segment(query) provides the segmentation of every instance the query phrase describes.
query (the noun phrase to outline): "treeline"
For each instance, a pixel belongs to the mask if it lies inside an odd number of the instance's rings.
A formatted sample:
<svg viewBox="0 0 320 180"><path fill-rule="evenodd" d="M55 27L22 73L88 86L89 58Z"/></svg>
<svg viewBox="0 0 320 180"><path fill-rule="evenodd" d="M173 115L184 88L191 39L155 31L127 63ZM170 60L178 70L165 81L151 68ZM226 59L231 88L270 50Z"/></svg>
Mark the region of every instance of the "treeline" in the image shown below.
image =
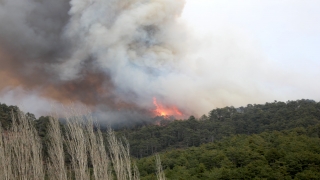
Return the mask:
<svg viewBox="0 0 320 180"><path fill-rule="evenodd" d="M208 115L204 115L198 119L192 116L186 120L173 120L160 117L154 119L160 122L160 126L151 124L134 128L124 128L117 131L119 137L125 136L130 143L130 154L138 158L146 157L155 153L171 149L180 149L194 146L198 147L202 144L218 141L225 137L231 136L237 134L257 134L266 131L271 131L275 130L279 131L299 127L307 127L320 123L320 102L316 102L312 100L304 100L281 102L275 101L271 103L248 105L244 107L235 108L235 107L216 108L209 112ZM36 119L32 113L27 113L28 118L33 120L36 128L43 142L43 150L45 154L47 149L45 141L48 139L47 132L49 117L41 117ZM0 118L1 124L5 129L10 126L11 118L11 112L16 113L19 107L14 106L8 106L4 104L0 104ZM65 128L61 127L62 131Z"/></svg>
<svg viewBox="0 0 320 180"><path fill-rule="evenodd" d="M255 134L263 132L276 130L280 131L297 127L307 127L320 123L320 102L316 102L312 100L296 100L298 101L278 102L268 103L261 105L253 105L249 104L245 107L238 107L240 108L230 107L220 108L214 109L205 115L198 119L192 116L186 120L180 120L170 121L164 119L160 122L161 126L153 125L130 129L123 129L117 132L118 134L127 137L131 146L131 154L134 156L139 158L149 156L156 152L159 152L170 149L185 148L194 146L197 147L205 143L210 143L235 134Z"/></svg>
<svg viewBox="0 0 320 180"><path fill-rule="evenodd" d="M162 163L167 179L196 180L205 180L210 179L214 180L231 179L267 179L271 180L286 179L315 180L320 178L320 124L306 128L297 128L289 130L281 131L264 132L259 134L249 135L234 135L213 143L206 144L199 147L191 147L187 149L177 149L161 153ZM138 162L138 166L140 170L141 179L147 180L151 180L155 178L154 173L154 157L141 158Z"/></svg>
<svg viewBox="0 0 320 180"><path fill-rule="evenodd" d="M12 114L18 115L17 114L19 110L20 109L16 106L8 106L5 104L1 104L0 102L0 119L1 127L4 129L8 129L10 126L12 122Z"/></svg>

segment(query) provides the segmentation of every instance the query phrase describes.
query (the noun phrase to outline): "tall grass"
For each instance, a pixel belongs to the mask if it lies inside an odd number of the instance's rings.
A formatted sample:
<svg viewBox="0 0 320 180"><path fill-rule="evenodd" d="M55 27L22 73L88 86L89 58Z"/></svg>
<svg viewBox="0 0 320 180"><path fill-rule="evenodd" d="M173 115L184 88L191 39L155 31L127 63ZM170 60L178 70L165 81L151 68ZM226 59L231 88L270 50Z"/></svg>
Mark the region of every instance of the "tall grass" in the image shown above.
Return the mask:
<svg viewBox="0 0 320 180"><path fill-rule="evenodd" d="M65 156L63 146L63 139L61 131L59 122L58 122L57 118L50 118L49 120L48 135L47 149L48 153L47 166L47 171L48 179L53 180L67 180L67 174L65 162Z"/></svg>
<svg viewBox="0 0 320 180"><path fill-rule="evenodd" d="M110 162L109 157L107 154L106 149L104 144L104 140L101 132L99 128L95 134L94 129L94 128L91 117L87 119L89 120L87 124L86 125L86 129L88 140L87 142L89 154L90 156L93 169L94 179L100 179L111 180L112 178Z"/></svg>
<svg viewBox="0 0 320 180"><path fill-rule="evenodd" d="M43 158L42 143L34 126L34 122L30 120L20 111L17 116L12 115L12 124L9 130L3 131L0 127L0 180L42 180L46 179L53 180L65 180L69 179L84 180L94 179L95 180L109 180L113 179L122 180L140 180L139 171L135 163L131 160L130 153L129 144L125 138L121 139L117 138L114 131L110 128L108 130L106 140L99 128L95 128L92 116L83 116L73 112L67 118L66 124L63 133L58 118L52 116L49 120L49 125L47 131L47 135L48 139L46 143L47 149L47 156ZM158 170L157 176L159 180L165 179L161 165L160 158L157 154L156 159L156 163Z"/></svg>
<svg viewBox="0 0 320 180"><path fill-rule="evenodd" d="M76 180L84 180L89 179L90 175L89 174L88 164L87 149L87 141L83 127L82 123L76 118L74 119L68 120L68 122L66 128L66 142L67 150L71 158L71 163L73 175Z"/></svg>
<svg viewBox="0 0 320 180"><path fill-rule="evenodd" d="M29 179L40 180L44 179L45 175L42 157L42 150L41 141L34 127L31 123L23 113L19 112L16 117L12 114L12 125L9 131L3 132L1 133L2 139L0 146L0 152L2 157L0 157L1 162L0 163L3 168L1 174L3 179L11 179L20 180Z"/></svg>
<svg viewBox="0 0 320 180"><path fill-rule="evenodd" d="M164 171L163 173L163 169L162 167L160 158L159 154L156 154L156 162L157 174L156 172L157 178L159 180L166 180L165 175Z"/></svg>
<svg viewBox="0 0 320 180"><path fill-rule="evenodd" d="M136 180L140 179L139 176L139 172L134 162L133 164L130 159L130 155L129 144L126 139L124 139L124 143L116 138L115 134L114 133L110 128L108 131L108 139L110 155L115 173L118 180L119 179Z"/></svg>

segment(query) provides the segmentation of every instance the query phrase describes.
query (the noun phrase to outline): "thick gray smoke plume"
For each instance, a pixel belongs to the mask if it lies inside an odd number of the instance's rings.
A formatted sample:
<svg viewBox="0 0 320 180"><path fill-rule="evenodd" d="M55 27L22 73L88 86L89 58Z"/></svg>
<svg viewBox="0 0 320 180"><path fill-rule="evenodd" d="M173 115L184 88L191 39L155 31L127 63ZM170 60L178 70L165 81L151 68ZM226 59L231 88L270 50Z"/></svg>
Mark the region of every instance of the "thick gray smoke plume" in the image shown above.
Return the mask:
<svg viewBox="0 0 320 180"><path fill-rule="evenodd" d="M0 91L8 91L8 87L19 88L37 93L41 97L63 103L73 102L86 105L97 111L105 112L107 116L113 119L130 119L154 116L155 105L154 97L162 108L173 108L182 113L184 117L191 115L200 115L219 105L226 105L231 102L238 104L244 99L252 98L259 99L259 87L245 88L241 90L234 90L238 87L245 86L252 83L247 79L255 71L247 72L241 71L241 64L250 64L259 70L258 66L264 66L259 61L259 56L255 54L250 54L246 46L242 47L232 41L225 42L218 38L215 45L205 44L195 40L180 18L185 2L183 0L62 0L0 0L0 78ZM215 56L206 56L210 50L201 50L213 45ZM224 75L233 73L234 77L222 81ZM239 79L243 79L245 84L239 84ZM222 65L229 72L222 72ZM203 54L205 60L196 54ZM216 73L220 75L211 76Z"/></svg>
<svg viewBox="0 0 320 180"><path fill-rule="evenodd" d="M31 90L35 89L44 97L53 99L59 102L79 102L86 105L111 110L123 110L141 111L148 114L154 109L153 96L166 101L167 89L165 82L169 75L177 71L176 65L183 59L185 50L184 43L186 39L184 29L177 21L183 9L184 1L156 0L149 1L141 0L130 1L114 0L56 0L0 0L0 33L1 77L6 80L0 83L1 89L19 86ZM173 105L174 102L167 101L166 105Z"/></svg>

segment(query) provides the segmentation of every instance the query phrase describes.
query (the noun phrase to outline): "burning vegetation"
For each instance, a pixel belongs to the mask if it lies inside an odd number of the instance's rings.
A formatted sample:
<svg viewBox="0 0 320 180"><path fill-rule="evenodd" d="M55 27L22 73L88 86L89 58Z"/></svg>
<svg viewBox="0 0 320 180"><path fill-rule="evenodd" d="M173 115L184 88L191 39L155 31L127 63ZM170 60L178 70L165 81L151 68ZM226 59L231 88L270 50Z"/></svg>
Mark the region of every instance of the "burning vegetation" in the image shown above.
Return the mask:
<svg viewBox="0 0 320 180"><path fill-rule="evenodd" d="M156 108L154 111L153 109L154 115L158 116L169 117L167 116L181 117L183 116L182 112L175 106L166 106L157 101L157 100L154 96L153 100L153 104L154 104Z"/></svg>

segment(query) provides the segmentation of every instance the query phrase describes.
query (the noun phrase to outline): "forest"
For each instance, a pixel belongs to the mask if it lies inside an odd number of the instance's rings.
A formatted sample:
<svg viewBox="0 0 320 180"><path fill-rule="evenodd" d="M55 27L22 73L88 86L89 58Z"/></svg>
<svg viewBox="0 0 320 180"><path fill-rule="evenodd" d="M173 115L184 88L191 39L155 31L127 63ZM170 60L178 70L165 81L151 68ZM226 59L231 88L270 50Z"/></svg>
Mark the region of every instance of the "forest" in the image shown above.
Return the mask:
<svg viewBox="0 0 320 180"><path fill-rule="evenodd" d="M253 105L249 104L245 107L241 107L237 108L231 107L220 108L214 109L207 114L209 115L204 115L198 119L192 116L186 120L176 120L170 121L163 119L160 126L156 125L152 125L128 129L123 129L118 131L120 135L127 137L131 145L131 154L138 158L148 156L156 152L159 152L170 149L178 149L190 147L197 147L203 144L218 141L225 137L240 134L244 134L248 135L253 134L258 134L264 132L288 130L293 128L300 127L306 128L310 126L314 126L320 123L320 103L310 100L296 100L298 101L278 102L268 103L261 105Z"/></svg>
<svg viewBox="0 0 320 180"><path fill-rule="evenodd" d="M293 101L281 102L275 101L271 103L259 104L249 104L245 107L227 107L214 109L199 118L192 116L184 120L177 120L160 117L153 119L161 122L157 125L152 123L130 127L122 127L115 131L117 137L125 137L130 145L130 154L136 161L140 174L141 179L156 179L156 159L154 155L159 153L161 158L163 168L167 179L286 179L320 179L320 102L304 99ZM32 113L25 113L26 118L34 124L37 133L41 138L44 160L48 154L48 147L50 120L49 116L36 118ZM4 130L10 128L12 121L12 114L18 114L19 107L0 104L0 122ZM102 134L105 142L108 137L107 128L102 127ZM60 122L62 133L66 131L67 125ZM68 159L68 152L65 151L66 157L66 163L71 163Z"/></svg>
<svg viewBox="0 0 320 180"><path fill-rule="evenodd" d="M250 135L234 135L212 143L204 144L199 147L192 147L185 149L179 149L169 150L161 154L162 165L165 170L166 177L170 179L193 180L222 179L272 179L276 180L281 179L303 179L307 180L314 179L320 179L320 123L316 126L307 128L295 128L290 130L266 132ZM147 180L155 179L153 166L154 162L154 157L147 157L139 160L138 165L142 179Z"/></svg>

